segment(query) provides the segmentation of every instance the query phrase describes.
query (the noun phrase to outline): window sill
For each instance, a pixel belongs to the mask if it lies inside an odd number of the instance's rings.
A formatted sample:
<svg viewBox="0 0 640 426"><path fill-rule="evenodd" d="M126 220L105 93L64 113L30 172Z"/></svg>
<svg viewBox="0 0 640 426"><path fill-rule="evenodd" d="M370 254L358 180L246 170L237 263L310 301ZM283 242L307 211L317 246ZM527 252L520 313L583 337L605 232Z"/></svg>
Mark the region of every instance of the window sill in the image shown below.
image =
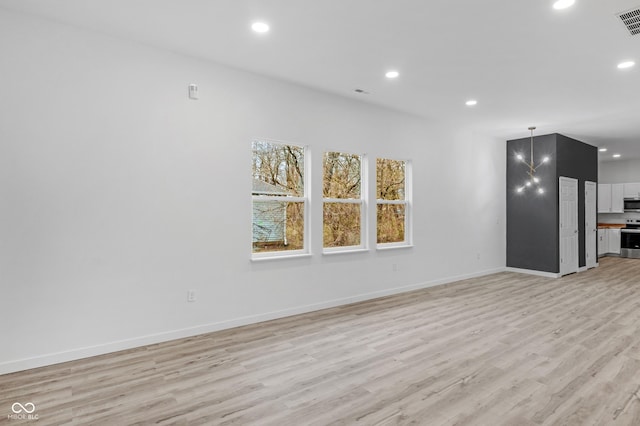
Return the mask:
<svg viewBox="0 0 640 426"><path fill-rule="evenodd" d="M407 248L412 248L415 246L412 244L404 244L402 245L397 245L381 246L377 246L376 249L377 250L385 251L386 250L402 249Z"/></svg>
<svg viewBox="0 0 640 426"><path fill-rule="evenodd" d="M311 253L302 253L298 254L277 255L253 257L253 255L250 260L253 262L257 262L277 260L292 259L309 257L313 257Z"/></svg>
<svg viewBox="0 0 640 426"><path fill-rule="evenodd" d="M361 253L368 252L371 250L364 248L360 248L356 249L351 249L339 250L323 251L322 254L325 255L350 254L348 253Z"/></svg>

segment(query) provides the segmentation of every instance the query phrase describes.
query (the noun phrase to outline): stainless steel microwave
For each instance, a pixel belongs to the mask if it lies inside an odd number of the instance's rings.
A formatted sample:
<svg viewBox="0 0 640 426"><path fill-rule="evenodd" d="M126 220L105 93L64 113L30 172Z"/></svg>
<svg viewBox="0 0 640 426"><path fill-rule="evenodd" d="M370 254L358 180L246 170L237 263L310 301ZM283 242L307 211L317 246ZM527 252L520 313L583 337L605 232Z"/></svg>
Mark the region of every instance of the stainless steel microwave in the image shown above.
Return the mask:
<svg viewBox="0 0 640 426"><path fill-rule="evenodd" d="M640 198L625 198L624 201L624 211L627 212L640 212Z"/></svg>

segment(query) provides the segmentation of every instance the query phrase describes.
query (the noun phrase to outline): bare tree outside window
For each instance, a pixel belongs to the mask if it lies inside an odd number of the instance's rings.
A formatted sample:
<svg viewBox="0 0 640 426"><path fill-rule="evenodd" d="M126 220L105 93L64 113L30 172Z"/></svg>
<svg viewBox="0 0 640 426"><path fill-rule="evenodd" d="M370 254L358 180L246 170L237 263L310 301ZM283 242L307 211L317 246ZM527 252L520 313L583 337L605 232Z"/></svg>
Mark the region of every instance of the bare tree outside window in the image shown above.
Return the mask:
<svg viewBox="0 0 640 426"><path fill-rule="evenodd" d="M257 140L252 143L253 154L252 159L252 175L253 179L252 196L253 201L252 218L253 237L252 246L252 253L305 250L305 211L306 201L304 183L305 169L304 148L298 146L278 143L270 141Z"/></svg>
<svg viewBox="0 0 640 426"><path fill-rule="evenodd" d="M408 205L406 193L406 161L378 158L376 162L377 222L377 244L398 243L403 243L407 242L406 228L407 226L407 211Z"/></svg>
<svg viewBox="0 0 640 426"><path fill-rule="evenodd" d="M323 247L328 248L362 246L362 221L363 210L362 187L362 156L337 152L325 152L323 158Z"/></svg>

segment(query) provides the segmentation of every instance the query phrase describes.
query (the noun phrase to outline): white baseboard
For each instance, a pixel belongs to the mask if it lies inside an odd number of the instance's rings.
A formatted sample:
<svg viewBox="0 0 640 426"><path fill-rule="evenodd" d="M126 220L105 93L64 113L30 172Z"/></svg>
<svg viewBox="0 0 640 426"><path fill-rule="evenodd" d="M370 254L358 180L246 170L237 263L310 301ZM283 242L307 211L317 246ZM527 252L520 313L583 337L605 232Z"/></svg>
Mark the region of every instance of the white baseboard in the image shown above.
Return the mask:
<svg viewBox="0 0 640 426"><path fill-rule="evenodd" d="M0 363L0 375L35 368L86 358L134 348L213 332L222 330L320 310L406 292L445 284L466 279L479 277L505 271L505 268L497 268L469 274L458 275L426 282L357 295L283 310L270 312L187 328L175 330L106 343L89 347L77 348L67 351L47 354L25 359L21 359Z"/></svg>
<svg viewBox="0 0 640 426"><path fill-rule="evenodd" d="M505 271L509 272L513 272L532 275L540 276L550 278L559 278L561 275L558 273L554 273L542 271L533 270L516 268L509 267L505 267Z"/></svg>

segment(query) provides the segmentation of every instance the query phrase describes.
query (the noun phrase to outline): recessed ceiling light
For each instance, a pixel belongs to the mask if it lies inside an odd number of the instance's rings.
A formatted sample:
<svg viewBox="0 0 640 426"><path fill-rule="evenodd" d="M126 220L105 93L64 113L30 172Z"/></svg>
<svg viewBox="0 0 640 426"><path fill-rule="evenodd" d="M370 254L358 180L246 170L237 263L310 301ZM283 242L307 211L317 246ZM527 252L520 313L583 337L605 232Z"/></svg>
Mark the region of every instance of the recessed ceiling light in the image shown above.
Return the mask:
<svg viewBox="0 0 640 426"><path fill-rule="evenodd" d="M385 74L386 78L393 79L397 78L399 76L399 72L394 70L390 70L392 71L389 71Z"/></svg>
<svg viewBox="0 0 640 426"><path fill-rule="evenodd" d="M260 33L264 33L268 32L270 28L269 25L263 22L254 22L251 27L254 32Z"/></svg>
<svg viewBox="0 0 640 426"><path fill-rule="evenodd" d="M621 69L625 69L633 67L635 64L635 62L633 61L626 61L619 63L617 66L617 68Z"/></svg>
<svg viewBox="0 0 640 426"><path fill-rule="evenodd" d="M599 151L602 152L607 152L607 148L600 148Z"/></svg>
<svg viewBox="0 0 640 426"><path fill-rule="evenodd" d="M553 4L553 8L557 10L565 9L572 6L575 2L575 0L558 0Z"/></svg>
<svg viewBox="0 0 640 426"><path fill-rule="evenodd" d="M613 154L613 158L620 158L621 156L621 154Z"/></svg>
<svg viewBox="0 0 640 426"><path fill-rule="evenodd" d="M473 99L467 101L464 103L468 106L474 106L478 104L477 100Z"/></svg>

